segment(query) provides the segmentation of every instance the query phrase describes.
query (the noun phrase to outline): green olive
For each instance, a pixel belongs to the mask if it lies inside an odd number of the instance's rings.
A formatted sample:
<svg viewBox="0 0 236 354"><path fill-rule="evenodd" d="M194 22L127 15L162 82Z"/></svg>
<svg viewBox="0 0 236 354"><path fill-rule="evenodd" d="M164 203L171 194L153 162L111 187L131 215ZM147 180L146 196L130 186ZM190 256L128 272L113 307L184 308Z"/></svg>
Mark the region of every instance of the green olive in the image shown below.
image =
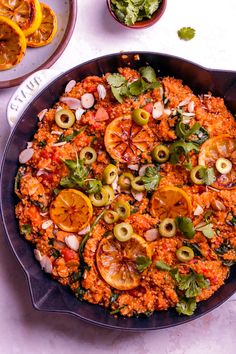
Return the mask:
<svg viewBox="0 0 236 354"><path fill-rule="evenodd" d="M106 205L110 205L114 199L115 197L114 191L111 186L107 185L104 185L103 188L108 194L108 203L107 201Z"/></svg>
<svg viewBox="0 0 236 354"><path fill-rule="evenodd" d="M168 147L167 147L164 145L157 145L152 152L152 156L154 160L160 163L162 163L166 162L169 158L170 153Z"/></svg>
<svg viewBox="0 0 236 354"><path fill-rule="evenodd" d="M99 207L107 205L109 200L109 196L107 191L103 186L100 191L100 192L94 194L90 194L89 197L91 201L91 203L95 206Z"/></svg>
<svg viewBox="0 0 236 354"><path fill-rule="evenodd" d="M199 165L196 166L192 169L190 173L190 177L191 179L194 184L200 185L204 183L203 179L199 177L199 171L203 169L204 169L204 167Z"/></svg>
<svg viewBox="0 0 236 354"><path fill-rule="evenodd" d="M118 214L120 219L124 220L130 216L130 204L128 202L124 201L118 201L115 205L114 209Z"/></svg>
<svg viewBox="0 0 236 354"><path fill-rule="evenodd" d="M87 164L91 164L95 162L97 158L97 154L95 150L92 148L93 147L87 146L80 151L80 155L79 156L81 160L84 160L84 163Z"/></svg>
<svg viewBox="0 0 236 354"><path fill-rule="evenodd" d="M134 178L134 177L131 172L126 172L124 173L120 176L118 180L118 184L119 184L122 190L130 190L131 188L131 183Z"/></svg>
<svg viewBox="0 0 236 354"><path fill-rule="evenodd" d="M132 113L132 118L134 122L138 125L143 126L147 124L148 124L149 119L150 115L150 113L143 109L134 109Z"/></svg>
<svg viewBox="0 0 236 354"><path fill-rule="evenodd" d="M174 219L170 218L164 218L166 219L162 220L159 226L159 231L161 235L161 236L169 238L175 236L176 232L176 224Z"/></svg>
<svg viewBox="0 0 236 354"><path fill-rule="evenodd" d="M58 111L57 111L55 115L55 121L57 125L61 128L66 129L71 128L75 121L75 116L73 112L71 110L67 109L62 109Z"/></svg>
<svg viewBox="0 0 236 354"><path fill-rule="evenodd" d="M112 224L116 222L117 220L118 222L119 217L118 213L115 211L111 210L107 210L104 215L103 217L105 222L108 224Z"/></svg>
<svg viewBox="0 0 236 354"><path fill-rule="evenodd" d="M192 260L194 257L194 252L191 248L186 246L184 246L180 247L176 252L176 255L179 261L184 262L186 262Z"/></svg>
<svg viewBox="0 0 236 354"><path fill-rule="evenodd" d="M219 173L224 174L226 174L230 172L232 168L232 162L229 160L225 158L219 158L218 160L217 158L216 165L216 169L217 169Z"/></svg>
<svg viewBox="0 0 236 354"><path fill-rule="evenodd" d="M123 222L116 225L115 226L113 230L114 234L114 235L118 241L123 242L128 241L131 237L133 233L133 228L130 224Z"/></svg>
<svg viewBox="0 0 236 354"><path fill-rule="evenodd" d="M136 191L144 191L145 189L145 187L142 181L142 177L140 176L136 177L131 181L131 187Z"/></svg>
<svg viewBox="0 0 236 354"><path fill-rule="evenodd" d="M110 164L106 166L103 172L103 182L106 184L112 184L115 180L118 174L118 169L115 165L111 164Z"/></svg>

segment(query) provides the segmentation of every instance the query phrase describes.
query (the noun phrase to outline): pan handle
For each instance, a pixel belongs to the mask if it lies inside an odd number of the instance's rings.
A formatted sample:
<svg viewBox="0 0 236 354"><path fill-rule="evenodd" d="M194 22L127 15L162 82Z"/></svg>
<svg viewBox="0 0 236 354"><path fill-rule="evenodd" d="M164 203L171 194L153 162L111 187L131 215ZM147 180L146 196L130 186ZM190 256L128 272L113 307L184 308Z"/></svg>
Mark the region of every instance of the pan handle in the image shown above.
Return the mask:
<svg viewBox="0 0 236 354"><path fill-rule="evenodd" d="M7 109L7 120L12 130L15 125L24 111L32 101L46 85L62 73L58 71L53 69L45 69L36 72L29 76L17 89L11 98L8 104Z"/></svg>

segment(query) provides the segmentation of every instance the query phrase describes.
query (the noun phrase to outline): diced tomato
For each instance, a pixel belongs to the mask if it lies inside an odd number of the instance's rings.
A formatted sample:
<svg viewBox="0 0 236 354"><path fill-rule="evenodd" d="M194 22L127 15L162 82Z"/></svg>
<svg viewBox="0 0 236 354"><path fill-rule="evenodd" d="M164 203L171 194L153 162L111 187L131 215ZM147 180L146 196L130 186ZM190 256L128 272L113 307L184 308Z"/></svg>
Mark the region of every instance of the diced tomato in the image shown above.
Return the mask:
<svg viewBox="0 0 236 354"><path fill-rule="evenodd" d="M69 260L76 259L77 257L77 253L74 251L66 247L67 248L64 248L61 252L61 253L63 256L66 262L71 261Z"/></svg>
<svg viewBox="0 0 236 354"><path fill-rule="evenodd" d="M148 103L142 108L151 114L153 109L153 103Z"/></svg>
<svg viewBox="0 0 236 354"><path fill-rule="evenodd" d="M95 115L95 118L97 122L104 121L108 120L109 119L109 115L106 110L102 107L99 107Z"/></svg>

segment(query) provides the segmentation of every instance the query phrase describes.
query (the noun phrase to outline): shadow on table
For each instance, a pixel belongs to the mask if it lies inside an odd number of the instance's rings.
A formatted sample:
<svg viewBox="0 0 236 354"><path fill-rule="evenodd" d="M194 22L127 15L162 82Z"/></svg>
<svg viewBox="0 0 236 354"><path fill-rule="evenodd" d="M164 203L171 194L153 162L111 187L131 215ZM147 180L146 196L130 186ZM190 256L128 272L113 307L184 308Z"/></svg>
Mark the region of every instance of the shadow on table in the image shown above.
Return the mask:
<svg viewBox="0 0 236 354"><path fill-rule="evenodd" d="M15 308L20 312L13 315L17 318L26 331L26 333L32 329L40 333L48 333L53 332L54 335L73 340L73 339L81 343L91 343L96 342L96 346L104 345L104 340L106 343L107 349L113 345L113 341L123 333L125 332L106 329L92 325L70 315L42 312L35 310L31 302L29 290L24 273L7 243L2 225L0 222L0 233L2 236L0 242L0 265L2 277L2 284L5 284L7 291L9 291L9 303L5 305L10 305L12 301L16 304ZM129 333L129 337L136 337L139 333Z"/></svg>

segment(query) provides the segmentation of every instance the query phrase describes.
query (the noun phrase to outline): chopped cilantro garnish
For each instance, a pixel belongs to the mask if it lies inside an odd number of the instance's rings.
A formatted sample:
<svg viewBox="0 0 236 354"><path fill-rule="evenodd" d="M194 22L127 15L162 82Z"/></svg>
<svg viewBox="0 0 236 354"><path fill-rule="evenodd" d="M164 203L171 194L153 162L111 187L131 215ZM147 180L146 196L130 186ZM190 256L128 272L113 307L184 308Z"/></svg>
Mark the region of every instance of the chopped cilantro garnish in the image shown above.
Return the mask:
<svg viewBox="0 0 236 354"><path fill-rule="evenodd" d="M216 178L214 171L214 169L212 168L206 168L204 167L199 170L199 176L202 180L204 184L209 185L213 184L215 182Z"/></svg>
<svg viewBox="0 0 236 354"><path fill-rule="evenodd" d="M139 69L140 74L140 78L131 83L128 82L123 76L118 73L110 74L107 79L107 81L111 87L111 91L118 102L122 103L124 97L137 96L149 90L160 86L160 84L156 77L155 71L152 67L148 66L147 67L143 67Z"/></svg>
<svg viewBox="0 0 236 354"><path fill-rule="evenodd" d="M145 171L145 173L143 177L142 176L142 181L147 191L151 191L155 190L158 186L160 181L160 175L156 167L147 167Z"/></svg>
<svg viewBox="0 0 236 354"><path fill-rule="evenodd" d="M196 33L195 29L194 29L190 27L182 27L182 28L177 31L179 32L177 32L180 39L183 40L188 41L195 37L195 31Z"/></svg>
<svg viewBox="0 0 236 354"><path fill-rule="evenodd" d="M136 261L137 268L139 272L143 272L152 262L150 258L149 257L141 256L137 256Z"/></svg>
<svg viewBox="0 0 236 354"><path fill-rule="evenodd" d="M197 307L195 298L191 298L187 299L188 298L183 298L177 303L176 308L176 312L177 310L178 314L188 315L186 316L191 316L193 314Z"/></svg>
<svg viewBox="0 0 236 354"><path fill-rule="evenodd" d="M146 18L151 18L152 14L159 8L161 1L162 0L111 0L111 6L112 10L115 14L119 21L124 23L129 26L134 24L135 22L140 21L141 21Z"/></svg>

